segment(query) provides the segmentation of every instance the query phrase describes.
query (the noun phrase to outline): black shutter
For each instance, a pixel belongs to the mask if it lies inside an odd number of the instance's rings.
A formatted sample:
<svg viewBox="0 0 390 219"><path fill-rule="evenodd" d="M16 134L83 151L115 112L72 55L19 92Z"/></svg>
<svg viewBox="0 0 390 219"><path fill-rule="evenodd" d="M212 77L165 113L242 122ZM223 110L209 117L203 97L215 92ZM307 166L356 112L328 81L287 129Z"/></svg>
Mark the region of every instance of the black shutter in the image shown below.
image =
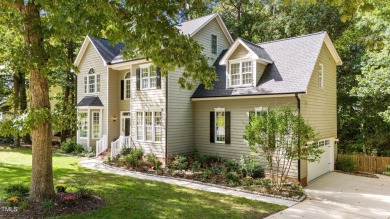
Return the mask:
<svg viewBox="0 0 390 219"><path fill-rule="evenodd" d="M136 71L136 88L139 92L140 88L140 68L137 68Z"/></svg>
<svg viewBox="0 0 390 219"><path fill-rule="evenodd" d="M121 100L124 100L124 80L121 80L121 85L120 83L121 88L120 86L120 92Z"/></svg>
<svg viewBox="0 0 390 219"><path fill-rule="evenodd" d="M230 112L225 112L225 144L230 144L231 142L231 134L230 136L231 128L231 124L230 126L231 121L230 116Z"/></svg>
<svg viewBox="0 0 390 219"><path fill-rule="evenodd" d="M156 76L157 84L157 89L161 89L161 71L160 67L157 66L156 68L156 72L157 78Z"/></svg>
<svg viewBox="0 0 390 219"><path fill-rule="evenodd" d="M249 114L249 123L252 121L253 117L254 115L255 117L255 112L254 111L250 111Z"/></svg>
<svg viewBox="0 0 390 219"><path fill-rule="evenodd" d="M213 143L215 142L215 112L210 112L210 142Z"/></svg>

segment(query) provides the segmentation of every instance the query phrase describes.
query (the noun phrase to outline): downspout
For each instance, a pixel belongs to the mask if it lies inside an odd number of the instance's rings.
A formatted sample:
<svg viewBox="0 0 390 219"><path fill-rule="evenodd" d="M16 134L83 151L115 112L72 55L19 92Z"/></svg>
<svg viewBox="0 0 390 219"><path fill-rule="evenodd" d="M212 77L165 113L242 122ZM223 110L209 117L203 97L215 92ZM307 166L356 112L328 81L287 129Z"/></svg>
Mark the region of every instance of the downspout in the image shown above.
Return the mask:
<svg viewBox="0 0 390 219"><path fill-rule="evenodd" d="M165 101L166 101L165 106L165 166L167 163L167 154L168 133L168 84L169 86L168 79L168 73L167 73L166 77L165 86L166 94Z"/></svg>
<svg viewBox="0 0 390 219"><path fill-rule="evenodd" d="M297 101L298 116L300 116L301 106L301 102L299 101L301 101L298 95L298 93L295 93L295 97ZM298 183L301 184L301 161L302 160L298 159ZM298 135L298 157L300 157L300 138Z"/></svg>

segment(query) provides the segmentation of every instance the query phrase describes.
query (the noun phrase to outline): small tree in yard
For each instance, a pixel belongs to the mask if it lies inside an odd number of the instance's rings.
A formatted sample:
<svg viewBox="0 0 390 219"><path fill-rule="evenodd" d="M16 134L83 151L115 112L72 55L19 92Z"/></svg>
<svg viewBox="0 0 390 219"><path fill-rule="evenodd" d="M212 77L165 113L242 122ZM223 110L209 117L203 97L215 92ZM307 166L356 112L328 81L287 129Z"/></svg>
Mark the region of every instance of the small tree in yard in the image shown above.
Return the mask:
<svg viewBox="0 0 390 219"><path fill-rule="evenodd" d="M272 181L272 185L275 190L280 191L287 178L293 161L296 160L303 160L314 161L318 160L323 151L323 150L319 148L315 139L316 135L311 127L307 125L301 115L294 111L289 107L278 107L271 110L258 112L256 115L251 115L251 121L245 126L244 139L248 142L250 150L257 155L266 159L267 161Z"/></svg>

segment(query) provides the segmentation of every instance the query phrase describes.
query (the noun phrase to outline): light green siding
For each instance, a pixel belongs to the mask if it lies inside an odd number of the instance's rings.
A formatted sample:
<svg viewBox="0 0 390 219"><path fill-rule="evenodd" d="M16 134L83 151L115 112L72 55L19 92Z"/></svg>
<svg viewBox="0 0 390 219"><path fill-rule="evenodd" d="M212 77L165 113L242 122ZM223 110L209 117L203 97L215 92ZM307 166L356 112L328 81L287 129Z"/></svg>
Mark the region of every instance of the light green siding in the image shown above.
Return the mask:
<svg viewBox="0 0 390 219"><path fill-rule="evenodd" d="M77 76L77 103L81 101L85 96L98 96L102 102L104 107L101 118L102 120L102 135L105 135L107 132L107 89L107 82L108 78L107 75L107 66L105 66L102 59L94 47L90 42L78 67L80 71ZM100 74L100 92L92 94L86 94L84 91L84 77L89 75L87 74L92 67L95 71L95 72ZM90 146L94 149L95 144L97 139L90 139ZM90 124L89 131L91 137L91 121ZM81 142L85 143L85 140L77 139Z"/></svg>
<svg viewBox="0 0 390 219"><path fill-rule="evenodd" d="M301 114L311 127L313 127L315 131L319 133L318 139L337 138L337 96L336 77L337 79L336 70L336 64L331 54L325 44L323 45L307 89L307 94L301 95ZM324 69L324 84L323 88L319 88L319 72L320 68L318 64L322 64ZM307 162L302 161L301 168L301 172L302 178L307 176ZM335 144L335 155L337 152L337 148Z"/></svg>
<svg viewBox="0 0 390 219"><path fill-rule="evenodd" d="M193 38L195 40L203 47L203 54L207 57L209 58L209 64L212 65L222 51L228 49L230 45L228 41L215 18L213 20L211 21L194 35ZM211 35L216 35L217 37L217 55L211 53Z"/></svg>
<svg viewBox="0 0 390 219"><path fill-rule="evenodd" d="M195 149L201 154L221 156L225 158L240 158L240 156L249 154L250 150L247 144L243 138L244 129L249 120L249 111L255 111L256 107L272 107L284 105L288 105L296 109L297 103L295 98L292 94L291 97L258 98L248 98L229 100L211 100L195 101L193 102L194 108L194 135ZM215 108L223 108L231 113L231 144L215 143L210 143L210 112L213 112ZM291 169L290 176L295 176L297 173L297 162L294 162Z"/></svg>

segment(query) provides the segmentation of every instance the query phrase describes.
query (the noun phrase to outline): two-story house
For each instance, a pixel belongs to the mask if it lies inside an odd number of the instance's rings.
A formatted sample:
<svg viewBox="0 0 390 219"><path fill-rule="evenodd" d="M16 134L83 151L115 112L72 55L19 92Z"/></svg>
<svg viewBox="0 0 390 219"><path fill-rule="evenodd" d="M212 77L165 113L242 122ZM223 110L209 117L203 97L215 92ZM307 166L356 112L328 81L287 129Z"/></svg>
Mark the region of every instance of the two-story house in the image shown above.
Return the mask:
<svg viewBox="0 0 390 219"><path fill-rule="evenodd" d="M280 105L289 105L297 109L305 119L320 135L320 145L325 151L319 162L311 163L304 161L295 161L291 176L299 179L303 184L333 169L336 148L335 143L337 136L336 91L336 66L342 63L327 33L323 32L259 44L254 44L243 39L233 41L218 13L182 23L177 27L181 33L193 38L204 48L203 54L211 59L210 63L215 65L219 80L215 82L213 90L206 90L201 84L194 90L180 90L177 80L184 70L178 68L173 72L169 72L167 77L162 77L159 68L150 61L143 58L124 60L120 51L124 44L110 45L106 39L99 39L87 36L74 63L80 70L78 77L77 107L80 125L77 137L78 142L88 148L95 148L99 153L111 145L111 153L116 154L123 145L131 145L143 148L146 153L154 153L163 159L169 154L186 154L197 150L199 153L217 155L228 158L236 158L249 153L249 148L243 138L244 126L249 120L250 113Z"/></svg>

